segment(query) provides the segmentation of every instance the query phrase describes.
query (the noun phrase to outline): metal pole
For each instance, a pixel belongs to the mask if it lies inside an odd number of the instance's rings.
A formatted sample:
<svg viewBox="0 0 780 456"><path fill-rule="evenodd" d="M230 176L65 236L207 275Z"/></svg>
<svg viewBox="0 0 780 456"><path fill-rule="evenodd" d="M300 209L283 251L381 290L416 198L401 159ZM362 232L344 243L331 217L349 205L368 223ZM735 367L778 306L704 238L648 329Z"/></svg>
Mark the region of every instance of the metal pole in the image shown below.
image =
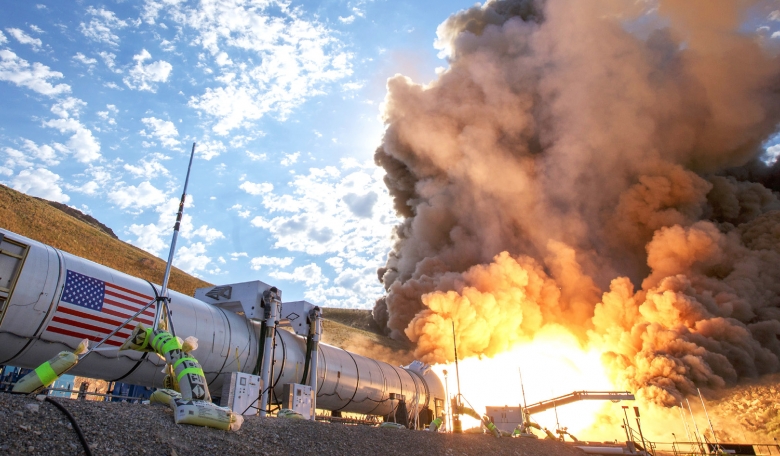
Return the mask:
<svg viewBox="0 0 780 456"><path fill-rule="evenodd" d="M174 230L163 280L160 295L162 305L157 307L153 328L157 329L160 321L162 309L164 306L170 321L170 313L167 304L170 299L168 296L168 285L172 263L183 214L189 178L196 145L195 141L193 143L188 168L185 180L183 192L181 197L176 220Z"/></svg>
<svg viewBox="0 0 780 456"><path fill-rule="evenodd" d="M709 426L713 436L713 438L715 445L715 450L716 452L720 452L720 447L711 421L709 416L701 393L699 388L697 388L697 391L699 395L703 408L705 412L705 415L708 421Z"/></svg>
<svg viewBox="0 0 780 456"><path fill-rule="evenodd" d="M629 422L627 416L627 412L628 406L622 406L622 407L624 414L624 429L626 433L627 440L627 444L629 442L633 443L633 433L631 432Z"/></svg>
<svg viewBox="0 0 780 456"><path fill-rule="evenodd" d="M694 425L696 438L697 443L702 454L705 454L705 451L701 441L701 434L697 424L695 420L689 400L686 397L686 402L688 406L689 412L691 416Z"/></svg>
<svg viewBox="0 0 780 456"><path fill-rule="evenodd" d="M445 393L446 399L445 406L446 406L445 410L447 418L447 424L446 429L451 431L452 423L451 425L452 416L451 412L452 412L449 393L448 390L448 372L444 368L443 373L445 380Z"/></svg>
<svg viewBox="0 0 780 456"><path fill-rule="evenodd" d="M641 427L640 420L640 416L639 412L638 407L635 406L634 409L636 417L636 420L642 443L645 454L648 454L647 445L643 437L643 433Z"/></svg>
<svg viewBox="0 0 780 456"><path fill-rule="evenodd" d="M521 421L522 419L521 427L523 430L523 432L528 432L525 430L530 422L530 415L527 410L527 403L525 394L524 389L524 384L522 376L521 368L518 366L519 378L520 376L521 389L523 400L523 404L521 414Z"/></svg>
<svg viewBox="0 0 780 456"><path fill-rule="evenodd" d="M459 369L458 364L457 345L455 331L454 320L450 323L452 323L453 338L454 348L455 361L456 371L457 386L458 394L457 399L458 397L458 405L460 405L461 396L461 392L459 378Z"/></svg>
<svg viewBox="0 0 780 456"><path fill-rule="evenodd" d="M684 419L683 410L684 407L682 401L680 403L680 411L681 419L684 425L684 428L686 432L686 436L688 440L689 441L693 441L692 440L687 423L688 422Z"/></svg>

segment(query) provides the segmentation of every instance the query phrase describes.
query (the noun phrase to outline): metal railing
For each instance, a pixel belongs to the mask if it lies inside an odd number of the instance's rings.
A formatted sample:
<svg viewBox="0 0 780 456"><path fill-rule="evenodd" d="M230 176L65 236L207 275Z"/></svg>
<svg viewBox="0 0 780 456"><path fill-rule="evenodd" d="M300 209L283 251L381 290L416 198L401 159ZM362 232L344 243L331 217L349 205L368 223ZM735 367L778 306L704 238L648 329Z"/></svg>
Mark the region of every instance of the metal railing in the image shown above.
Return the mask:
<svg viewBox="0 0 780 456"><path fill-rule="evenodd" d="M659 453L677 456L693 456L732 455L780 456L780 444L753 443L735 444L723 443L721 451L717 451L715 443L705 442L691 442L678 441L674 442L660 442L653 444Z"/></svg>

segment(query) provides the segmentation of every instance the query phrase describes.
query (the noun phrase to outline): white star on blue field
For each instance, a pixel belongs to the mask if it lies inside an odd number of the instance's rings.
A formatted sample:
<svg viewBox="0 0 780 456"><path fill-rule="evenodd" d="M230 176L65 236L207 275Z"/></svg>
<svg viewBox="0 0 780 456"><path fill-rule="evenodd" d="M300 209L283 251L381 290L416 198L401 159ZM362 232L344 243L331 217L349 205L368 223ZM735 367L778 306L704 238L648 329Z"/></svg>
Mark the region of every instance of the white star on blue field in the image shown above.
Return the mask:
<svg viewBox="0 0 780 456"><path fill-rule="evenodd" d="M121 239L166 259L192 142L197 142L186 211L175 265L216 285L258 279L282 288L285 300L305 299L324 306L369 308L383 291L376 277L376 268L383 265L391 244L391 227L398 222L382 180L383 173L371 159L383 132L380 107L385 95L385 80L398 72L424 83L434 79L437 67L447 66L434 47L437 26L456 10L472 6L473 1L353 0L318 1L143 1L20 2L4 0L0 28L0 183L25 193L67 204L90 214L113 229Z"/></svg>

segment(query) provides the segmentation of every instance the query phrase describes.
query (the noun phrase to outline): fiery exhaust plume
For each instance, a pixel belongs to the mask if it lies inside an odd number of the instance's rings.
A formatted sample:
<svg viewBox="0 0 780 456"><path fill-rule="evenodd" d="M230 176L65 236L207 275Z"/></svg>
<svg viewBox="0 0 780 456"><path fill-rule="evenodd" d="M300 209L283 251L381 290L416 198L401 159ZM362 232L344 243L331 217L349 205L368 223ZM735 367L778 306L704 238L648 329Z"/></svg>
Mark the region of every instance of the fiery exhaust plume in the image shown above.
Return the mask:
<svg viewBox="0 0 780 456"><path fill-rule="evenodd" d="M700 388L716 389L780 370L780 172L761 163L762 145L777 131L780 120L780 58L770 37L745 29L746 20L770 15L770 2L723 0L588 1L562 0L495 0L455 14L439 27L437 45L449 61L449 68L427 86L399 75L389 80L384 114L388 129L374 159L387 171L386 180L402 223L397 226L395 244L378 276L388 292L374 306L374 318L394 337L414 341L417 357L436 364L453 361L451 325L455 322L460 357L497 355L524 345L535 346L541 335L560 327L579 343L583 352L597 351L614 387L629 389L646 401L671 407Z"/></svg>

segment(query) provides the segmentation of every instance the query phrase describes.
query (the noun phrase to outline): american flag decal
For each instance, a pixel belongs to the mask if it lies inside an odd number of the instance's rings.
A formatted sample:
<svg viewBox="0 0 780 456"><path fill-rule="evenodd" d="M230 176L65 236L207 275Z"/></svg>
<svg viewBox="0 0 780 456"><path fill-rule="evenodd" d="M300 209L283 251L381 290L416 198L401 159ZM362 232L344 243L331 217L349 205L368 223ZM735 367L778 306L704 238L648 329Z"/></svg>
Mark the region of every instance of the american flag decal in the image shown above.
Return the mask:
<svg viewBox="0 0 780 456"><path fill-rule="evenodd" d="M153 299L153 297L67 269L65 284L60 301L51 321L45 331L97 342L101 340ZM149 326L153 324L155 304L153 305L107 340L106 345L119 346L128 338L139 321Z"/></svg>

